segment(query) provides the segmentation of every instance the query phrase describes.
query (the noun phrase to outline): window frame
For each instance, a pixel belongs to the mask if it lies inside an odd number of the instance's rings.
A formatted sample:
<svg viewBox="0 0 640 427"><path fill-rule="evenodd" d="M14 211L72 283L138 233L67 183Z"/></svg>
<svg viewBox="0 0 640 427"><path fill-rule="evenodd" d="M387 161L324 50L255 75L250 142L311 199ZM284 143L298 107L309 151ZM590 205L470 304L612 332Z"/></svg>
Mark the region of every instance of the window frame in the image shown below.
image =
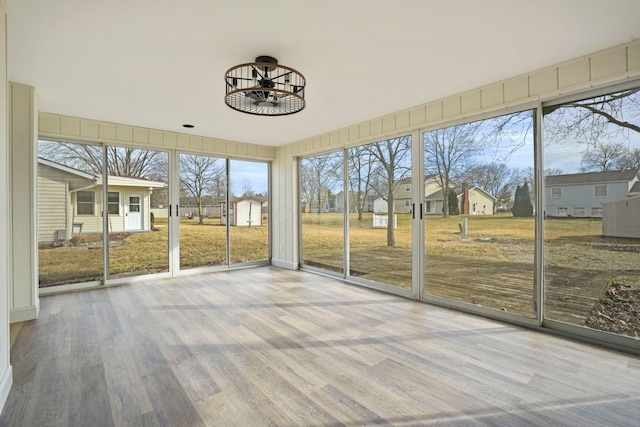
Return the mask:
<svg viewBox="0 0 640 427"><path fill-rule="evenodd" d="M76 198L75 202L76 208L76 216L96 216L96 201L95 190L80 190L76 192ZM91 201L80 201L80 196L82 193L91 194ZM80 206L91 206L90 213L80 212Z"/></svg>
<svg viewBox="0 0 640 427"><path fill-rule="evenodd" d="M562 187L551 187L551 198L553 199L557 199L562 198ZM556 190L560 193L558 195L554 195L555 190Z"/></svg>
<svg viewBox="0 0 640 427"><path fill-rule="evenodd" d="M121 199L119 191L108 191L107 194L107 209L108 215L113 216L120 216L121 214L120 208L121 202L120 204ZM115 194L118 196L117 201L114 202L110 200L110 195ZM112 205L116 204L117 212L113 213L110 209Z"/></svg>
<svg viewBox="0 0 640 427"><path fill-rule="evenodd" d="M594 197L607 197L608 193L608 189L606 184L602 184L604 185L594 185ZM604 187L604 195L600 194L598 194L598 189L602 190Z"/></svg>

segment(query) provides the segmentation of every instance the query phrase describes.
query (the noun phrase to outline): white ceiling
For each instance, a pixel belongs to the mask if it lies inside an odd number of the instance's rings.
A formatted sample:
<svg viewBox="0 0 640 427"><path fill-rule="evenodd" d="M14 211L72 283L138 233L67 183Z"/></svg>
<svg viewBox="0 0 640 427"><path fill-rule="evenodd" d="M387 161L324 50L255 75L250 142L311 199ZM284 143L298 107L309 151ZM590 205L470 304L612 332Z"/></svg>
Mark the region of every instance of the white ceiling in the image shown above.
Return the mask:
<svg viewBox="0 0 640 427"><path fill-rule="evenodd" d="M40 111L273 146L277 146L336 129L567 60L640 37L640 0L269 0L8 0L9 80L35 86ZM224 104L224 72L233 65L252 61L258 55L269 55L304 74L307 80L307 107L297 115L278 117L257 117L233 111ZM192 130L183 129L184 122L196 126Z"/></svg>

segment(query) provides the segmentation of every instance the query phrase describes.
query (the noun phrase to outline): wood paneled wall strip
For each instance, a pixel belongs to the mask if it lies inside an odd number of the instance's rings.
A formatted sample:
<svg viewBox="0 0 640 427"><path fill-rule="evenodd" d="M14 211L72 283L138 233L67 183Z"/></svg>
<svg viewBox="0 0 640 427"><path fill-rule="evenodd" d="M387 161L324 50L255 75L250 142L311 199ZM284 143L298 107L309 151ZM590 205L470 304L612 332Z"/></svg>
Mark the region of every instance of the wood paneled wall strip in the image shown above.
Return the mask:
<svg viewBox="0 0 640 427"><path fill-rule="evenodd" d="M483 116L541 101L545 101L595 88L623 82L635 78L640 78L640 39L556 65L431 102L320 135L313 136L293 143L293 154L298 155L305 155L324 151L330 148L352 145L376 139L382 139L418 128L435 127Z"/></svg>
<svg viewBox="0 0 640 427"><path fill-rule="evenodd" d="M273 160L276 155L276 148L244 143L190 135L179 133L118 124L113 123L66 116L43 112L39 112L39 138L72 141L97 142L111 144L158 148L175 149L204 153L263 160Z"/></svg>

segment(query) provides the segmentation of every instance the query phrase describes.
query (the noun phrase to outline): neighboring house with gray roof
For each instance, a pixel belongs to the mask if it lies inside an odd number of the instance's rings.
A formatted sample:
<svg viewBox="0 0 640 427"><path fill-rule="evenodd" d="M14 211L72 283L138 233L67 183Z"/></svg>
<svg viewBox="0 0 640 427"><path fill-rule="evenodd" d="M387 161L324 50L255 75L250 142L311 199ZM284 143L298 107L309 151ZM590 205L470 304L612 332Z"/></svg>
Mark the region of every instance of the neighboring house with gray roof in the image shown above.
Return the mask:
<svg viewBox="0 0 640 427"><path fill-rule="evenodd" d="M632 170L595 172L549 176L545 177L544 199L545 203L545 215L550 216L598 217L602 217L602 203L640 194L640 178L638 169Z"/></svg>

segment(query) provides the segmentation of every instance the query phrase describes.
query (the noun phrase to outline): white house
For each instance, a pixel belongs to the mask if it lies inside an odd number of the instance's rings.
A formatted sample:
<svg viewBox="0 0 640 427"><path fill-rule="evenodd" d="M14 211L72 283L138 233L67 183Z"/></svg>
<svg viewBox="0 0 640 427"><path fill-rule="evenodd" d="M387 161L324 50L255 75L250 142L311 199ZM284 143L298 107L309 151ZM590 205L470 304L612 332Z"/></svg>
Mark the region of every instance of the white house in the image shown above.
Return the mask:
<svg viewBox="0 0 640 427"><path fill-rule="evenodd" d="M69 240L74 234L91 233L102 233L103 219L102 215L103 207L102 176L91 174L44 159L38 158L37 190L38 191L37 224L38 243L48 243L61 240ZM108 194L109 232L138 231L147 231L151 230L150 209L150 196L154 188L163 188L166 184L162 182L152 181L136 178L108 176Z"/></svg>
<svg viewBox="0 0 640 427"><path fill-rule="evenodd" d="M496 199L484 190L476 186L472 187L467 190L469 205L465 208L463 195L465 194L464 186L451 182L452 188L456 194L460 213L476 215L477 214L493 214L493 207ZM438 214L442 214L445 199L439 182L435 176L429 176L425 178L425 188L424 192L425 202L425 214L433 215ZM411 178L397 184L395 199L395 213L411 213L412 207ZM374 212L379 213L387 213L387 201L380 197L374 200Z"/></svg>
<svg viewBox="0 0 640 427"><path fill-rule="evenodd" d="M595 172L549 176L545 177L544 199L545 203L545 215L563 217L569 216L578 217L602 217L603 203L632 196L640 193L640 178L638 169L631 170Z"/></svg>

